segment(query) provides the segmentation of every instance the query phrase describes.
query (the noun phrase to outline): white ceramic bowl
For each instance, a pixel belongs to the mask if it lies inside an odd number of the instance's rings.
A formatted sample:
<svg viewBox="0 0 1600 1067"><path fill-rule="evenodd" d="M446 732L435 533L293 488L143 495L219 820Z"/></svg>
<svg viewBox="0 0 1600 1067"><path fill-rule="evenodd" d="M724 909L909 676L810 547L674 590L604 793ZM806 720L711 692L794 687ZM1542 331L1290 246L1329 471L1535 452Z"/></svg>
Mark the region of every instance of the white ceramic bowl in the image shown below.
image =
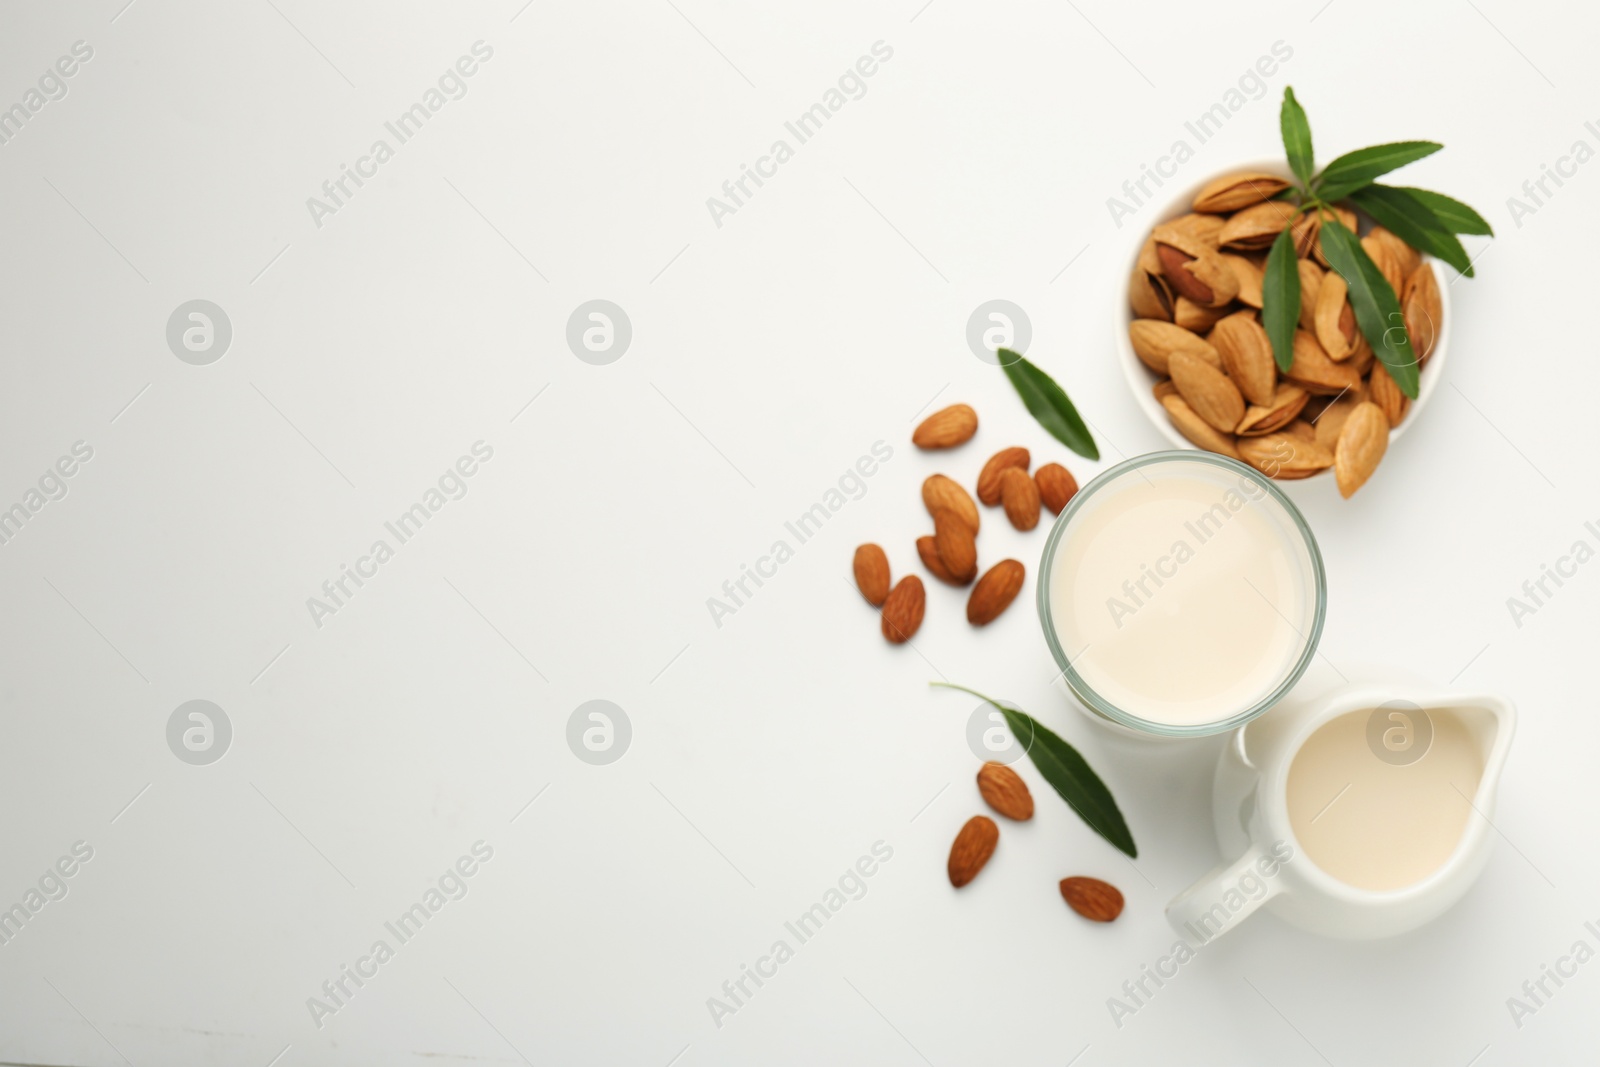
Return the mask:
<svg viewBox="0 0 1600 1067"><path fill-rule="evenodd" d="M1179 449L1198 449L1178 431L1151 390L1160 377L1140 360L1132 348L1128 326L1133 320L1125 281L1120 285L1115 330L1118 357L1136 401L1159 431ZM1156 225L1190 212L1194 196L1207 182L1225 174L1249 171L1291 177L1287 165L1281 160L1245 162L1213 173L1178 191L1149 215L1142 212L1137 225L1131 225L1121 279L1131 278L1146 238ZM1420 373L1419 397L1411 404L1401 425L1390 432L1391 445L1417 422L1440 381L1447 352L1453 319L1448 279L1440 262L1424 256L1434 271L1439 284L1443 322L1435 345ZM1330 480L1332 468L1300 481L1307 482Z"/></svg>

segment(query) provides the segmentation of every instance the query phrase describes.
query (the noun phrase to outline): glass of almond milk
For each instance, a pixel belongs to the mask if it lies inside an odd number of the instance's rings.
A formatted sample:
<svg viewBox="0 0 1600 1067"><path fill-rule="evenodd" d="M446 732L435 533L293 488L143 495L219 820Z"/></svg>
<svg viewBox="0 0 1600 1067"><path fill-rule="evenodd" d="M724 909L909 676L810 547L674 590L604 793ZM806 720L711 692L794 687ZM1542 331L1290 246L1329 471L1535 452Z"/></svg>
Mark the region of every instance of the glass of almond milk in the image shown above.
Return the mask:
<svg viewBox="0 0 1600 1067"><path fill-rule="evenodd" d="M1142 736L1195 737L1230 730L1260 715L1284 697L1308 667L1322 631L1326 602L1324 566L1315 540L1300 512L1270 480L1252 468L1222 456L1195 450L1146 454L1109 468L1082 488L1059 515L1046 544L1039 573L1038 606L1046 640L1071 691L1094 718Z"/></svg>

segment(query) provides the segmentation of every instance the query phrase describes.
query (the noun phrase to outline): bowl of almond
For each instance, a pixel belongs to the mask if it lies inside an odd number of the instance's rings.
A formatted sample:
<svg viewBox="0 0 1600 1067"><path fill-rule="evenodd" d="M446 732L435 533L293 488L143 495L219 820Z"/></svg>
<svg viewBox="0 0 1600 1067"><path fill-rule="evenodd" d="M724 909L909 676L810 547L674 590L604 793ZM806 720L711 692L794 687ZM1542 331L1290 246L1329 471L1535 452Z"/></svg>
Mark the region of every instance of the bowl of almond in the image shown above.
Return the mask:
<svg viewBox="0 0 1600 1067"><path fill-rule="evenodd" d="M1348 498L1370 477L1392 441L1414 423L1438 385L1447 346L1450 315L1447 282L1438 263L1344 200L1308 212L1286 197L1295 177L1281 161L1236 167L1188 189L1168 203L1132 251L1125 302L1118 312L1119 357L1138 402L1161 432L1178 447L1195 447L1229 456L1282 481L1331 476ZM1379 357L1362 326L1352 296L1372 298L1373 289L1343 247L1330 253L1334 225L1359 248L1389 288L1399 311L1390 338L1405 337L1400 364ZM1267 304L1297 296L1280 314L1278 328L1289 351L1280 356L1269 333ZM1277 267L1277 289L1267 270L1275 246L1287 253ZM1282 284L1285 266L1292 267L1299 293L1289 295ZM1355 274L1363 292L1353 295L1344 274ZM1409 364L1409 391L1399 380Z"/></svg>

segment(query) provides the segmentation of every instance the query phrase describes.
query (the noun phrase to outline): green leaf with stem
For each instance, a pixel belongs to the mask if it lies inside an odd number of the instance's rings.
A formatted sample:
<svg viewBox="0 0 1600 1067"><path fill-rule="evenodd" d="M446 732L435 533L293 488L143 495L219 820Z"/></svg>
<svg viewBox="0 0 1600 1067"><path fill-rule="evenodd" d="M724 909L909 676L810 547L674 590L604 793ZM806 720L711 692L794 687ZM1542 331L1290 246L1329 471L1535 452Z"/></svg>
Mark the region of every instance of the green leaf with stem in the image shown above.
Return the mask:
<svg viewBox="0 0 1600 1067"><path fill-rule="evenodd" d="M1001 710L1014 737L1032 739L1027 748L1028 755L1043 777L1090 828L1129 857L1137 857L1137 848L1130 831L1108 788L1074 747L1025 713L1005 706L985 695L963 686L945 682L932 682L932 686L955 689L977 697Z"/></svg>
<svg viewBox="0 0 1600 1067"><path fill-rule="evenodd" d="M1350 195L1350 201L1415 249L1432 255L1448 263L1469 278L1475 274L1470 258L1454 233L1427 207L1404 190L1374 184Z"/></svg>
<svg viewBox="0 0 1600 1067"><path fill-rule="evenodd" d="M1346 282L1350 301L1357 323L1377 357L1406 396L1416 400L1419 387L1418 364L1407 333L1397 297L1389 283L1362 247L1357 236L1329 211L1325 211L1321 231L1323 251L1332 267Z"/></svg>
<svg viewBox="0 0 1600 1067"><path fill-rule="evenodd" d="M1029 411L1048 432L1074 452L1091 460L1099 460L1098 449L1088 429L1068 395L1050 376L1014 351L1002 347L997 353L1003 369Z"/></svg>
<svg viewBox="0 0 1600 1067"><path fill-rule="evenodd" d="M1287 157L1292 170L1305 188L1309 190L1314 172L1314 159L1311 133L1305 112L1296 99L1292 87L1286 87L1280 114L1281 133Z"/></svg>
<svg viewBox="0 0 1600 1067"><path fill-rule="evenodd" d="M1423 158L1442 149L1442 144L1426 141L1411 141L1379 145L1361 149L1342 155L1328 164L1317 178L1313 190L1320 199L1330 202L1337 200L1373 182L1377 177Z"/></svg>
<svg viewBox="0 0 1600 1067"><path fill-rule="evenodd" d="M1293 362L1293 342L1300 311L1300 278L1292 225L1286 225L1273 243L1266 262L1263 283L1262 322L1271 344L1277 366L1286 374Z"/></svg>
<svg viewBox="0 0 1600 1067"><path fill-rule="evenodd" d="M1489 223L1471 207L1446 195L1423 189L1411 187L1392 187L1375 184L1372 188L1391 189L1408 194L1415 201L1432 212L1452 233L1482 236L1494 236Z"/></svg>

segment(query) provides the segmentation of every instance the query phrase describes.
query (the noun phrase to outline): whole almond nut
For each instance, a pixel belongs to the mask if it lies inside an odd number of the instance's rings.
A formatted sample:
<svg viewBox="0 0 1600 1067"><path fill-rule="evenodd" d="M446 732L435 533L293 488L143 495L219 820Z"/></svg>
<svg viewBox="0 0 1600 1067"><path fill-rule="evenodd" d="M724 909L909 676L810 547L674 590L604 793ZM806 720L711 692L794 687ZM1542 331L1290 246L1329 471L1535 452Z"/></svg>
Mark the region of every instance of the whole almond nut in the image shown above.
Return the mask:
<svg viewBox="0 0 1600 1067"><path fill-rule="evenodd" d="M1158 241L1157 251L1162 263L1164 275L1176 292L1200 305L1210 307L1224 307L1238 294L1239 280L1231 267L1214 251L1206 250L1196 257Z"/></svg>
<svg viewBox="0 0 1600 1067"><path fill-rule="evenodd" d="M1404 418L1410 402L1383 364L1375 364L1368 379L1368 389L1371 401L1377 404L1384 414L1391 428L1397 427Z"/></svg>
<svg viewBox="0 0 1600 1067"><path fill-rule="evenodd" d="M1334 448L1345 423L1351 413L1364 399L1360 393L1352 392L1333 400L1314 422L1316 441L1331 452Z"/></svg>
<svg viewBox="0 0 1600 1067"><path fill-rule="evenodd" d="M1156 382L1152 387L1152 393L1154 398L1159 402L1168 396L1177 395L1177 390L1169 378L1164 378Z"/></svg>
<svg viewBox="0 0 1600 1067"><path fill-rule="evenodd" d="M1130 306L1136 316L1145 319L1170 321L1172 314L1172 297L1164 280L1159 274L1153 275L1137 266L1130 276L1128 290Z"/></svg>
<svg viewBox="0 0 1600 1067"><path fill-rule="evenodd" d="M1078 485L1075 478L1063 465L1053 463L1041 466L1034 475L1043 504L1055 515L1059 515L1078 490Z"/></svg>
<svg viewBox="0 0 1600 1067"><path fill-rule="evenodd" d="M1277 370L1269 338L1252 311L1243 311L1228 316L1218 322L1212 331L1209 340L1221 357L1226 374L1252 404L1267 406L1273 402L1277 377Z"/></svg>
<svg viewBox="0 0 1600 1067"><path fill-rule="evenodd" d="M1423 261L1406 280L1402 302L1403 320L1417 360L1426 360L1432 352L1442 328L1442 296L1431 264Z"/></svg>
<svg viewBox="0 0 1600 1067"><path fill-rule="evenodd" d="M992 819L982 815L975 815L960 830L952 845L947 864L947 873L952 886L959 888L969 884L983 868L992 856L998 841L998 828Z"/></svg>
<svg viewBox="0 0 1600 1067"><path fill-rule="evenodd" d="M998 618L1007 608L1023 587L1026 573L1024 565L1018 561L1007 559L998 563L982 576L972 590L967 607L968 622L977 626L984 626Z"/></svg>
<svg viewBox="0 0 1600 1067"><path fill-rule="evenodd" d="M1028 449L1020 447L1010 447L994 454L983 467L978 478L976 495L984 505L994 506L1000 503L1000 475L1003 470L1013 467L1019 467L1025 471L1029 468L1031 457Z"/></svg>
<svg viewBox="0 0 1600 1067"><path fill-rule="evenodd" d="M1214 428L1223 433L1231 433L1245 415L1245 402L1238 388L1225 374L1186 352L1177 352L1169 359L1169 366L1174 384L1182 397L1197 414Z"/></svg>
<svg viewBox="0 0 1600 1067"><path fill-rule="evenodd" d="M1289 187L1289 182L1278 176L1255 172L1246 172L1220 177L1209 182L1196 194L1193 204L1193 211L1224 214L1267 201Z"/></svg>
<svg viewBox="0 0 1600 1067"><path fill-rule="evenodd" d="M875 606L882 606L890 593L890 567L884 550L877 544L867 543L859 546L855 551L853 562L853 571L858 588L867 601Z"/></svg>
<svg viewBox="0 0 1600 1067"><path fill-rule="evenodd" d="M1174 297L1172 318L1175 325L1199 334L1209 331L1211 327L1227 313L1225 306L1217 308L1203 306L1180 295Z"/></svg>
<svg viewBox="0 0 1600 1067"><path fill-rule="evenodd" d="M884 637L892 644L903 643L913 637L923 621L926 597L924 585L916 575L908 575L901 578L888 595L881 609L881 627Z"/></svg>
<svg viewBox="0 0 1600 1067"><path fill-rule="evenodd" d="M977 572L977 555L973 530L958 513L947 509L939 509L934 515L935 532L934 538L939 557L952 576L963 584L970 582Z"/></svg>
<svg viewBox="0 0 1600 1067"><path fill-rule="evenodd" d="M1190 213L1156 225L1152 231L1150 239L1158 245L1167 244L1193 257L1218 250L1218 237L1225 221L1220 215L1205 213Z"/></svg>
<svg viewBox="0 0 1600 1067"><path fill-rule="evenodd" d="M980 530L980 517L976 503L960 484L941 474L934 474L924 481L922 488L922 499L931 516L939 507L947 508L956 512L967 520L975 535Z"/></svg>
<svg viewBox="0 0 1600 1067"><path fill-rule="evenodd" d="M1110 922L1116 919L1124 909L1124 897L1114 886L1095 878L1079 876L1063 879L1059 885L1061 895L1071 908L1086 919L1098 922Z"/></svg>
<svg viewBox="0 0 1600 1067"><path fill-rule="evenodd" d="M915 446L929 450L950 448L964 443L973 437L978 427L978 419L975 410L965 404L956 404L937 411L926 418L915 430L912 439Z"/></svg>
<svg viewBox="0 0 1600 1067"><path fill-rule="evenodd" d="M1198 415L1179 394L1162 398L1161 402L1174 425L1184 437L1203 449L1236 459L1240 458L1233 435L1218 431Z"/></svg>
<svg viewBox="0 0 1600 1067"><path fill-rule="evenodd" d="M1334 454L1313 440L1307 440L1299 434L1285 431L1258 437L1239 438L1238 445L1240 455L1243 460L1269 477L1282 480L1291 480L1307 477L1333 465Z"/></svg>
<svg viewBox="0 0 1600 1067"><path fill-rule="evenodd" d="M1401 292L1406 279L1406 274L1401 256L1397 249L1381 235L1385 234L1397 243L1404 244L1380 228L1360 239L1361 246L1397 295Z"/></svg>
<svg viewBox="0 0 1600 1067"><path fill-rule="evenodd" d="M1305 330L1296 330L1293 343L1293 362L1284 377L1315 395L1337 395L1361 385L1360 372L1347 361L1343 363L1332 361L1313 335Z"/></svg>
<svg viewBox="0 0 1600 1067"><path fill-rule="evenodd" d="M1337 484L1342 496L1348 500L1370 477L1386 451L1390 429L1388 421L1377 404L1368 401L1357 405L1344 423L1334 450L1334 465Z"/></svg>
<svg viewBox="0 0 1600 1067"><path fill-rule="evenodd" d="M1317 443L1314 427L1307 421L1303 419L1295 419L1287 424L1282 431L1302 441L1313 444Z"/></svg>
<svg viewBox="0 0 1600 1067"><path fill-rule="evenodd" d="M945 583L955 586L963 586L967 583L958 579L952 574L939 557L935 538L929 535L917 538L916 545L919 556L926 569L936 578Z"/></svg>
<svg viewBox="0 0 1600 1067"><path fill-rule="evenodd" d="M1002 763L991 761L983 764L977 775L977 783L982 797L991 808L1006 818L1016 821L1029 821L1034 813L1034 803L1027 785L1012 768Z"/></svg>
<svg viewBox="0 0 1600 1067"><path fill-rule="evenodd" d="M1383 245L1396 261L1402 285L1422 262L1421 254L1415 249L1392 232L1382 226L1375 225L1363 241L1364 247L1369 240L1376 244ZM1396 294L1400 294L1400 286L1396 286Z"/></svg>
<svg viewBox="0 0 1600 1067"><path fill-rule="evenodd" d="M1264 266L1254 259L1234 253L1220 253L1221 257L1234 273L1238 281L1237 300L1250 307L1258 310L1262 308L1264 301Z"/></svg>
<svg viewBox="0 0 1600 1067"><path fill-rule="evenodd" d="M1352 337L1354 324L1353 316L1349 316L1350 331L1346 331L1346 319L1349 311L1347 282L1336 272L1329 272L1323 280L1314 312L1315 337L1328 357L1335 361L1342 361L1353 353Z"/></svg>
<svg viewBox="0 0 1600 1067"><path fill-rule="evenodd" d="M1325 273L1322 268L1310 259L1301 259L1296 262L1300 279L1300 310L1298 324L1301 329L1310 331L1315 329L1315 309L1320 293L1321 284Z"/></svg>
<svg viewBox="0 0 1600 1067"><path fill-rule="evenodd" d="M1212 345L1195 333L1171 323L1152 319L1136 319L1129 324L1129 337L1131 345L1141 361L1159 374L1168 374L1170 354L1175 351L1188 351L1220 369L1222 364L1220 355Z"/></svg>
<svg viewBox="0 0 1600 1067"><path fill-rule="evenodd" d="M1016 529L1024 531L1030 530L1037 526L1040 514L1041 494L1032 477L1020 468L1013 467L1002 470L1000 479L1002 503L1007 517Z"/></svg>
<svg viewBox="0 0 1600 1067"><path fill-rule="evenodd" d="M1272 404L1263 406L1251 405L1236 430L1240 436L1257 436L1277 431L1296 419L1308 402L1309 394L1299 387L1281 381L1275 388Z"/></svg>
<svg viewBox="0 0 1600 1067"><path fill-rule="evenodd" d="M1296 214L1294 205L1286 201L1266 201L1240 210L1225 222L1218 236L1219 247L1229 251L1257 251L1269 248L1278 235Z"/></svg>

